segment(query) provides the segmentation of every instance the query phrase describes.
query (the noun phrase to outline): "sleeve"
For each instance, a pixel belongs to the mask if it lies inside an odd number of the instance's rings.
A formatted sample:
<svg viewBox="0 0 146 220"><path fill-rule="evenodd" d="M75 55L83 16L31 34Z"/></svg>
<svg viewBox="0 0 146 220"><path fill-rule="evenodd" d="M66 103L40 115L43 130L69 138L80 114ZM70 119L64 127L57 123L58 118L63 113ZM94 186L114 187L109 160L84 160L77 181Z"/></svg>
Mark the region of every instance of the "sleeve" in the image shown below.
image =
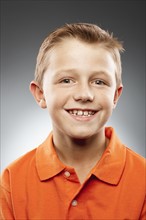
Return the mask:
<svg viewBox="0 0 146 220"><path fill-rule="evenodd" d="M11 194L10 190L9 181L10 183L9 178L9 176L8 171L5 171L2 176L0 182L0 220L12 220L16 219L14 218L12 202Z"/></svg>

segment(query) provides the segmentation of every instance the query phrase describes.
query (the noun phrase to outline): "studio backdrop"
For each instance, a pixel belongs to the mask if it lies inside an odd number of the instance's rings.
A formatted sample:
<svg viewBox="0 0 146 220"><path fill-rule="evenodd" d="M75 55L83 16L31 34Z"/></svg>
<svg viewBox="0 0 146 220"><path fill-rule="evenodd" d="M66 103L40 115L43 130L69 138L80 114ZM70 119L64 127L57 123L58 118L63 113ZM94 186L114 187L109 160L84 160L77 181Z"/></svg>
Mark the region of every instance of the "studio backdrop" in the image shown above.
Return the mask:
<svg viewBox="0 0 146 220"><path fill-rule="evenodd" d="M36 59L40 45L49 32L66 23L82 22L95 23L104 29L114 33L124 44L125 51L122 56L123 78L123 82L124 88L122 96L107 126L113 126L123 143L130 148L143 156L145 156L145 62L145 38L145 1L103 0L77 0L71 0L25 1L18 1L8 0L6 1L1 1L1 171L10 163L14 160L40 144L48 135L51 130L51 122L47 110L43 110L38 107L29 91L29 84L34 75Z"/></svg>

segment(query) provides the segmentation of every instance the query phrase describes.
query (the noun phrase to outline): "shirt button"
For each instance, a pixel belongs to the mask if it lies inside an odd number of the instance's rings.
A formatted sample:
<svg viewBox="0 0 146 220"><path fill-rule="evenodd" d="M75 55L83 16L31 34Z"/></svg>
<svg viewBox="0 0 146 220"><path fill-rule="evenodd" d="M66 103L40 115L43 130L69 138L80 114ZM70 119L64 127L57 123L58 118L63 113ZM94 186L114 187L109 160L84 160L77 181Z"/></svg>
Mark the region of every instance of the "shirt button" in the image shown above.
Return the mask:
<svg viewBox="0 0 146 220"><path fill-rule="evenodd" d="M73 207L77 206L78 203L77 200L73 200L72 202L72 206L75 206Z"/></svg>
<svg viewBox="0 0 146 220"><path fill-rule="evenodd" d="M65 171L64 174L66 178L67 176L67 178L71 176L69 175L71 175L69 171Z"/></svg>

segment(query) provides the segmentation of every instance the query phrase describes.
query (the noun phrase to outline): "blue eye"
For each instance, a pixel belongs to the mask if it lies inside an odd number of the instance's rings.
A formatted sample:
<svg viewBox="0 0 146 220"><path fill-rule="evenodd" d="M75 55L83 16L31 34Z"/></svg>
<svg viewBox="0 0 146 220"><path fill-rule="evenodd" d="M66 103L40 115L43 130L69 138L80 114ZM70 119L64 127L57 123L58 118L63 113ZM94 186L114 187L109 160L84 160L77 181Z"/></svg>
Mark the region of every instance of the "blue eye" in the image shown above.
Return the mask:
<svg viewBox="0 0 146 220"><path fill-rule="evenodd" d="M104 81L100 80L96 80L95 83L95 84L100 85L105 85Z"/></svg>
<svg viewBox="0 0 146 220"><path fill-rule="evenodd" d="M74 80L73 79L65 78L61 80L60 83L65 84L73 84L74 82Z"/></svg>
<svg viewBox="0 0 146 220"><path fill-rule="evenodd" d="M70 79L64 79L60 82L63 83L67 84L71 83L71 80Z"/></svg>

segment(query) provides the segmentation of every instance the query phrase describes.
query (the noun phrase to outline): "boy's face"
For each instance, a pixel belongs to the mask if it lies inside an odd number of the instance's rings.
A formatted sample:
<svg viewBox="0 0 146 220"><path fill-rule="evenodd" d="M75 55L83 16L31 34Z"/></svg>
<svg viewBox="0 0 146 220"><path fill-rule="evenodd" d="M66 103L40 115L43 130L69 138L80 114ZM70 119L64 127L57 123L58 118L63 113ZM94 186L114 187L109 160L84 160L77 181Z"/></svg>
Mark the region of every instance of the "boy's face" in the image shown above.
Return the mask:
<svg viewBox="0 0 146 220"><path fill-rule="evenodd" d="M37 85L33 94L37 92L37 99L38 103L43 96L45 104L47 108L52 119L53 130L59 134L69 136L69 137L82 139L91 137L103 129L105 124L111 115L122 90L122 87L116 88L115 65L114 61L110 53L100 45L94 44L89 44L73 39L69 39L56 46L49 59L49 66L44 75L43 84L43 91Z"/></svg>

